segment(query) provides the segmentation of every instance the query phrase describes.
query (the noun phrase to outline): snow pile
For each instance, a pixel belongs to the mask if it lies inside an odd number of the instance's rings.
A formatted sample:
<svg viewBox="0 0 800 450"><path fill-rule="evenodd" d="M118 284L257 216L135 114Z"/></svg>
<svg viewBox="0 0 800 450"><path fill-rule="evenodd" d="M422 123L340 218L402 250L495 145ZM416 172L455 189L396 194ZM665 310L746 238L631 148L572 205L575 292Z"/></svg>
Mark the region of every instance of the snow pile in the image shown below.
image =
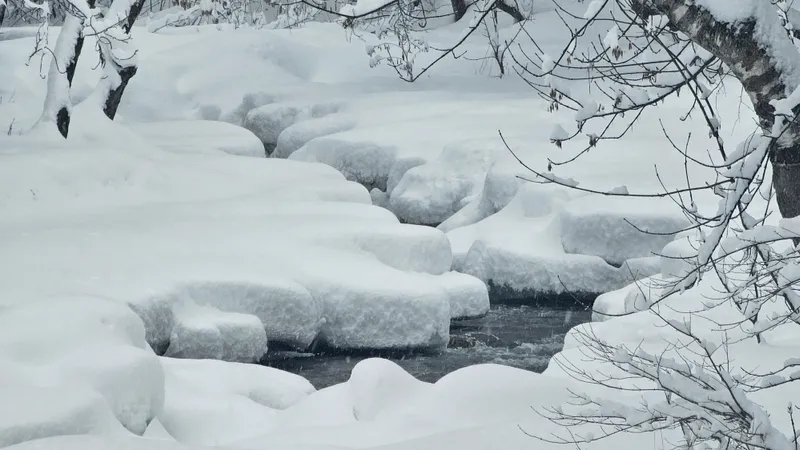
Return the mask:
<svg viewBox="0 0 800 450"><path fill-rule="evenodd" d="M271 156L281 158L286 158L309 142L317 138L353 129L356 125L356 118L343 113L339 113L297 122L284 129L278 136L275 149Z"/></svg>
<svg viewBox="0 0 800 450"><path fill-rule="evenodd" d="M95 297L81 296L28 302L22 305L0 308L0 385L0 446L53 435L89 433L124 434L126 429L139 434L143 433L148 423L161 412L164 400L164 375L158 359L144 341L144 329L138 317L124 305Z"/></svg>

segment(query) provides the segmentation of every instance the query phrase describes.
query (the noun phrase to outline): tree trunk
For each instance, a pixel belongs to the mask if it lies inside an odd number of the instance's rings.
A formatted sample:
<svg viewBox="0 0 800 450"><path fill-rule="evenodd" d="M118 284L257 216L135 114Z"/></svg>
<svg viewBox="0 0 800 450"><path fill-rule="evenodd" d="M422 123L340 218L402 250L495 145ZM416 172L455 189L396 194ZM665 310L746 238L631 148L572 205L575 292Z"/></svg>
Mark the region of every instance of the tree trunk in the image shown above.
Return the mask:
<svg viewBox="0 0 800 450"><path fill-rule="evenodd" d="M61 135L66 139L69 130L71 109L70 89L80 49L77 44L82 43L82 21L74 16L68 15L62 27L56 42L47 78L47 92L43 111L40 123L54 122Z"/></svg>
<svg viewBox="0 0 800 450"><path fill-rule="evenodd" d="M451 0L451 2L454 14L454 21L456 22L462 19L466 15L467 9L466 0Z"/></svg>
<svg viewBox="0 0 800 450"><path fill-rule="evenodd" d="M520 12L517 6L508 4L503 0L497 0L496 4L498 9L512 16L515 22L521 22L526 19L524 15Z"/></svg>
<svg viewBox="0 0 800 450"><path fill-rule="evenodd" d="M727 65L742 84L752 103L764 132L770 134L775 120L775 111L770 102L785 98L797 88L797 81L800 76L800 55L781 25L777 10L771 11L768 3L755 7L753 16L744 21L740 20L733 24L720 21L709 11L688 0L633 0L634 10L651 12L651 8L666 16L673 25L696 43L717 57ZM770 159L773 166L773 183L780 212L785 219L800 216L800 123L795 122L786 129L771 150Z"/></svg>
<svg viewBox="0 0 800 450"><path fill-rule="evenodd" d="M6 3L2 0L0 0L0 25L1 27L4 20L7 8Z"/></svg>
<svg viewBox="0 0 800 450"><path fill-rule="evenodd" d="M110 88L107 94L103 109L104 113L110 120L114 120L120 103L125 90L129 82L136 73L138 69L135 65L123 67L118 66L115 62L108 60L106 64L113 64L120 78L118 85ZM131 7L127 14L126 20L122 24L122 28L125 34L129 35L136 20L142 9L144 4L144 0L137 0Z"/></svg>

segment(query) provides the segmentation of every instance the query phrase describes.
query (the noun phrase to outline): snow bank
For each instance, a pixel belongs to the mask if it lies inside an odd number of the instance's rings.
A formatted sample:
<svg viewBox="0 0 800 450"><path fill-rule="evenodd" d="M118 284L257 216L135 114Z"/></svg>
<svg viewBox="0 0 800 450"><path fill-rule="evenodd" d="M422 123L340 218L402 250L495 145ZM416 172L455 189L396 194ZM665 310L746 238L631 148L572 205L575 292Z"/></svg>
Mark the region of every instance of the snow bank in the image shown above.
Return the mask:
<svg viewBox="0 0 800 450"><path fill-rule="evenodd" d="M0 362L2 383L0 422L0 445L8 445L30 439L68 433L123 433L125 428L135 433L142 434L147 425L161 410L164 399L164 375L158 360L144 340L144 329L138 317L123 304L92 297L71 297L28 302L22 305L0 308Z"/></svg>
<svg viewBox="0 0 800 450"><path fill-rule="evenodd" d="M450 315L451 319L459 319L479 317L488 313L490 308L490 301L486 285L477 278L457 272L450 272L442 275L445 289L448 291L450 300Z"/></svg>

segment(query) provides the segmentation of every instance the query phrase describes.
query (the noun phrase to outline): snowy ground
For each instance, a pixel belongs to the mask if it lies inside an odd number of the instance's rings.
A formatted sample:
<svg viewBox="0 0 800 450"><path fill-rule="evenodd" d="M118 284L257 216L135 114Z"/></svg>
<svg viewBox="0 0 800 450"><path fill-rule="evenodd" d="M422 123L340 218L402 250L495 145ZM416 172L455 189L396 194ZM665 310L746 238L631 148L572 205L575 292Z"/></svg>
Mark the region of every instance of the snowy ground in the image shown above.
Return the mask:
<svg viewBox="0 0 800 450"><path fill-rule="evenodd" d="M222 32L210 27L151 34L137 28L142 67L126 94L118 122L109 123L86 102L76 108L70 141L46 132L26 133L39 115L44 89L37 62L24 66L34 41L29 37L0 42L0 126L12 133L0 136L0 445L20 450L187 449L208 445L260 449L411 449L562 448L527 436L562 432L531 409L566 403L570 389L583 389L554 364L542 375L502 366L482 365L456 371L434 384L419 382L388 361L373 359L358 364L349 382L316 392L305 379L247 362L257 360L273 341L303 349L316 341L342 348L435 348L446 345L451 318L484 314L488 307L487 282L510 298L538 292L606 292L661 271L657 253L672 237L636 234L626 220L654 231L671 231L684 225L668 201L619 202L518 179L527 174L497 137L499 128L523 160L537 167L569 153L548 143L553 122L569 123L566 113L550 114L518 78L491 79L484 62L447 61L414 85L403 84L386 67L368 71L362 43L347 41L336 25L312 25L298 30ZM685 183L681 157L650 141L660 131L659 116L645 116L629 139L594 150L560 174L602 191L625 184L630 191L656 191ZM645 344L655 349L678 338L647 312L585 325L610 343ZM797 332L779 328L757 352L748 341L732 348L746 365L774 365L796 352ZM668 448L671 435L620 435L587 448ZM599 299L600 311L611 315L638 309L634 288L628 287ZM73 94L77 101L88 97L97 78L89 59L82 61ZM798 393L777 389L759 400L778 411ZM665 307L665 315L697 302L701 291L689 291ZM705 131L664 114L677 136ZM561 357L580 362L580 341L570 338ZM736 142L753 129L723 127L726 138ZM445 28L434 39L450 39L460 30ZM739 102L734 94L719 99L724 109ZM602 373L609 368L582 362L586 371ZM737 312L720 307L711 313L733 318ZM276 157L262 158L265 147Z"/></svg>

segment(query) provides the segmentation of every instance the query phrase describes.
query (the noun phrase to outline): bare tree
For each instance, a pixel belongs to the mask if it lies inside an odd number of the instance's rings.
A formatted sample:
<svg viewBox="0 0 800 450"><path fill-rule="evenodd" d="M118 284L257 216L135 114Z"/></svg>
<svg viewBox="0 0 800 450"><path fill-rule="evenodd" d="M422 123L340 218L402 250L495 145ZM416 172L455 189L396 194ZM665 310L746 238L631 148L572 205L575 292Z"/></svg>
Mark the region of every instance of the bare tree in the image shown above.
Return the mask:
<svg viewBox="0 0 800 450"><path fill-rule="evenodd" d="M737 329L739 338L761 343L764 333L777 327L800 325L800 254L797 249L800 232L800 176L800 57L789 3L782 1L746 0L731 8L727 3L686 0L595 0L581 4L562 2L556 10L572 36L559 52L548 55L533 35L527 34L536 53L521 48L512 53L519 74L556 110L567 109L575 112L574 132L555 126L550 139L559 146L588 137L573 156L547 161L546 171L523 162L532 173L531 181L558 184L599 195L672 198L692 224L682 232L693 236L694 250L680 256L682 264L679 273L663 276L637 309L650 310L675 338L656 351L610 343L585 328L575 334L585 356L617 371L601 374L584 370L581 364L561 358L555 362L576 379L617 391L630 390L647 398L634 404L577 392L574 406L544 411L554 422L564 425L594 425L603 430L600 436L578 435L571 428L567 437L543 438L562 443L581 444L622 432L650 432L674 428L684 437L675 447L780 450L795 450L799 447L794 405L788 407L792 430L777 428L764 408L753 400L753 393L800 381L795 358L761 373L748 372L731 361L727 351L737 343L726 334ZM686 171L686 188L651 192L629 192L586 187L563 181L556 171L607 142L624 138L645 111L682 92L690 96L684 121L692 115L705 123L717 154L701 161L689 151L692 141L679 146L662 124L665 142L690 165L699 165L715 173L715 179L691 181ZM733 76L748 98L758 120L758 132L734 148L729 148L719 133L724 112L716 110L710 98ZM714 338L692 327L692 321L704 317L704 310L721 305L737 309L740 318L729 323L714 323ZM696 288L697 305L684 311L675 310L668 300ZM705 212L694 198L702 190L719 196L719 208ZM774 200L783 219L776 225L766 224ZM585 132L591 122L597 131Z"/></svg>

